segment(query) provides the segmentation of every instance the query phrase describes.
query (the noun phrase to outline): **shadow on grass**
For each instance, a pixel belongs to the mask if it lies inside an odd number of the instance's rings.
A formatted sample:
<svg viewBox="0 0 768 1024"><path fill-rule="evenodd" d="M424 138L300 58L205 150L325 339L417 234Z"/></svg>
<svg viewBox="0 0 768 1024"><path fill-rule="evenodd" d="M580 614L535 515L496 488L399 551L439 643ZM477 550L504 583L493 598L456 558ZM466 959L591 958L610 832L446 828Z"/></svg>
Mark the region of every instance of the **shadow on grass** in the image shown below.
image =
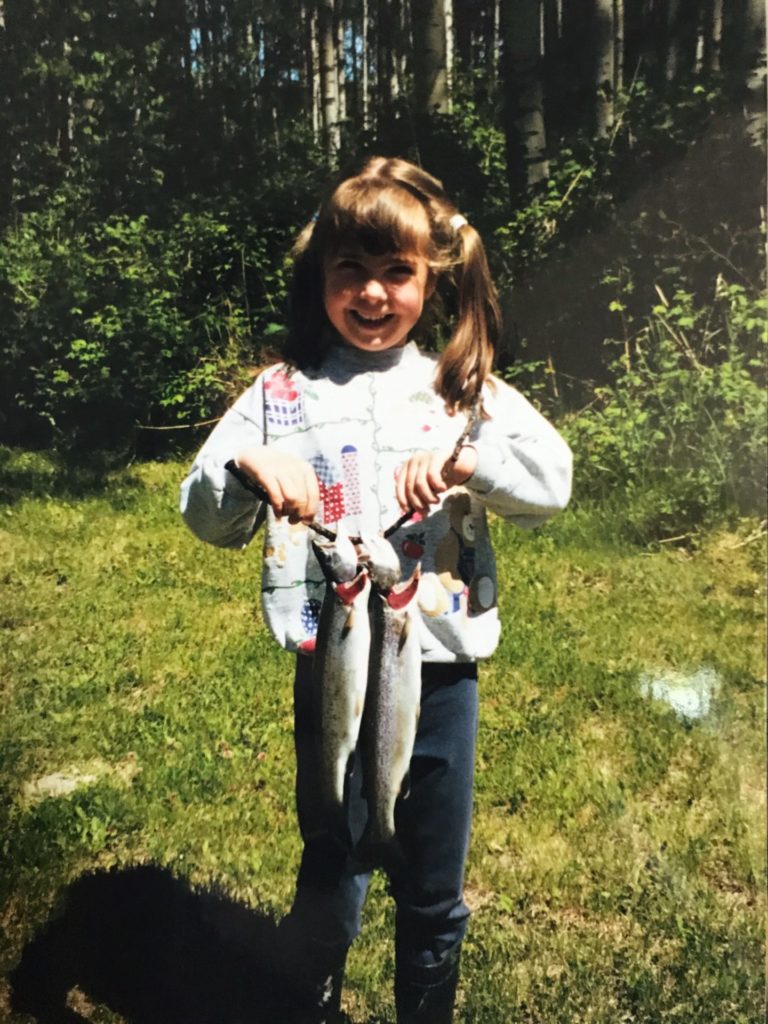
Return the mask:
<svg viewBox="0 0 768 1024"><path fill-rule="evenodd" d="M115 475L118 475L123 499L130 493L137 493L144 489L142 481L125 467L125 461L106 454L91 454L83 458L67 458L50 452L28 451L0 446L0 505L13 505L25 498L40 498L81 499L102 494L115 486Z"/></svg>
<svg viewBox="0 0 768 1024"><path fill-rule="evenodd" d="M13 1011L29 1014L40 1024L78 1024L91 1018L96 1006L104 1006L133 1024L275 1024L286 1019L283 1012L287 996L277 982L275 966L277 927L273 920L216 894L196 892L164 870L150 866L83 876L67 889L58 911L27 946L11 978Z"/></svg>

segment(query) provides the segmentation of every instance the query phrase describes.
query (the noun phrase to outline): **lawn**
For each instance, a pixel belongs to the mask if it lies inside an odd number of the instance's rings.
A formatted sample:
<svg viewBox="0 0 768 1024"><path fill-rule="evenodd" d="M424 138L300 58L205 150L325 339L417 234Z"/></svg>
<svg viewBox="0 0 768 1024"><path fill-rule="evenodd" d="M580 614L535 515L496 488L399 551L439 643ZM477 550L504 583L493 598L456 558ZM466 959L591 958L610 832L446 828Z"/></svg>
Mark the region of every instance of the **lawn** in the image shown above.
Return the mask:
<svg viewBox="0 0 768 1024"><path fill-rule="evenodd" d="M292 659L270 641L259 614L259 541L244 553L207 548L187 532L176 510L182 463L148 463L119 470L65 469L44 455L0 451L0 616L2 652L0 743L0 1017L14 1024L39 1020L235 1022L240 984L258 1004L260 994L245 954L268 947L274 923L290 905L299 849L293 806ZM764 537L756 520L741 519L681 541L640 548L622 540L616 520L578 508L530 535L495 520L504 632L501 648L482 669L476 813L466 892L474 913L465 947L458 1020L480 1024L688 1024L756 1024L763 1020L765 887ZM364 929L350 956L344 1006L354 1024L392 1021L392 908L383 878L376 877L366 909ZM105 982L98 965L119 948L120 977ZM181 974L171 952L187 957Z"/></svg>

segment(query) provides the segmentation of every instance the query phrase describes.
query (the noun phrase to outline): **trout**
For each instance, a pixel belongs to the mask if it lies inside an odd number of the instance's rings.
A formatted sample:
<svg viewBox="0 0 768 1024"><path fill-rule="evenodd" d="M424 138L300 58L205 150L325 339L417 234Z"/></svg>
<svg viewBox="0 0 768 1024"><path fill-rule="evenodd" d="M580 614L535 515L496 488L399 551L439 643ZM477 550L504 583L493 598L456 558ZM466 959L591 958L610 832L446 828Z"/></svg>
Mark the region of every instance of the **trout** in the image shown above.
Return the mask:
<svg viewBox="0 0 768 1024"><path fill-rule="evenodd" d="M358 739L365 699L370 640L370 629L367 607L371 584L367 571L358 565L357 553L350 539L340 532L334 542L313 540L313 547L326 580L326 590L320 613L313 664L313 695L319 750L319 788L331 827L346 828L344 808L345 782Z"/></svg>
<svg viewBox="0 0 768 1024"><path fill-rule="evenodd" d="M362 728L362 758L369 813L368 824L357 854L360 861L378 863L386 867L394 864L401 855L395 839L395 805L398 797L407 795L407 778L415 740L421 697L421 647L414 614L420 571L418 565L410 578L402 582L399 561L390 543L381 537L364 539L372 588L369 603L371 630L371 649L366 700Z"/></svg>

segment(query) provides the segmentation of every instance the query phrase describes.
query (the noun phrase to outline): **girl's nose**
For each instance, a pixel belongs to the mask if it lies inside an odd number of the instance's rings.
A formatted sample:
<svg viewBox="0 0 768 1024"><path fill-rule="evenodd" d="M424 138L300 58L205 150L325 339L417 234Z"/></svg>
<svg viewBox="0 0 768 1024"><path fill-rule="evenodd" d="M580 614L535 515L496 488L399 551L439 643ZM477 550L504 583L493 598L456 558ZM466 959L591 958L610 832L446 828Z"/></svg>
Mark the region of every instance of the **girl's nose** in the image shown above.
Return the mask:
<svg viewBox="0 0 768 1024"><path fill-rule="evenodd" d="M376 277L372 276L366 279L362 284L360 293L361 297L368 301L380 301L386 297L386 290L381 280Z"/></svg>

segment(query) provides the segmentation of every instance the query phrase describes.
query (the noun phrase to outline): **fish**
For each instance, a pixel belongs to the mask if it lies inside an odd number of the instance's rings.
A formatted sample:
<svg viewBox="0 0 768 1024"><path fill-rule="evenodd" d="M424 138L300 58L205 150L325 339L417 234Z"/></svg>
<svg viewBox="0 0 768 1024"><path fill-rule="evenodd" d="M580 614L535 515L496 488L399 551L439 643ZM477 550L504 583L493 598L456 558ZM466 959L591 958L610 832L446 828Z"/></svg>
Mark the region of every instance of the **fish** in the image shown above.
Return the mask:
<svg viewBox="0 0 768 1024"><path fill-rule="evenodd" d="M344 805L346 781L358 742L366 693L370 645L370 624L367 608L371 586L368 571L359 565L357 553L349 537L339 531L335 541L313 540L313 548L326 580L326 589L320 612L313 661L313 711L318 742L319 790L328 829L344 837L347 826Z"/></svg>
<svg viewBox="0 0 768 1024"><path fill-rule="evenodd" d="M403 859L396 839L395 806L399 797L407 795L409 769L415 741L421 700L421 648L415 616L420 569L418 564L410 577L403 581L399 561L391 544L382 537L364 538L371 591L369 602L371 651L361 735L361 749L364 785L368 806L368 823L354 855L364 864L376 863L389 869Z"/></svg>

